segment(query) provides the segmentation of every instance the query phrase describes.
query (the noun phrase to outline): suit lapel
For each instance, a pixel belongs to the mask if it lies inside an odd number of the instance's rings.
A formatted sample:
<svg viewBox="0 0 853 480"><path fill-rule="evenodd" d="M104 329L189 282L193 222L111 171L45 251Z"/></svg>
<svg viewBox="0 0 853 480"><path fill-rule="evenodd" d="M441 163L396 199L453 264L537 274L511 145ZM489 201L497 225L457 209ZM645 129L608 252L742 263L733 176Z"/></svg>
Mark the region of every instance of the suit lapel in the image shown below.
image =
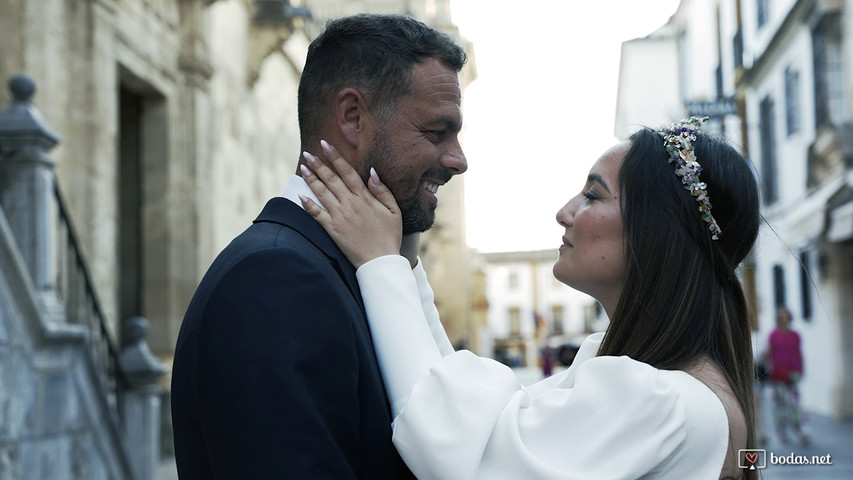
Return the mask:
<svg viewBox="0 0 853 480"><path fill-rule="evenodd" d="M261 213L253 223L264 222L270 222L277 223L292 229L301 235L323 252L332 262L363 311L364 307L353 266L317 221L309 214L291 201L282 197L274 197L268 201Z"/></svg>

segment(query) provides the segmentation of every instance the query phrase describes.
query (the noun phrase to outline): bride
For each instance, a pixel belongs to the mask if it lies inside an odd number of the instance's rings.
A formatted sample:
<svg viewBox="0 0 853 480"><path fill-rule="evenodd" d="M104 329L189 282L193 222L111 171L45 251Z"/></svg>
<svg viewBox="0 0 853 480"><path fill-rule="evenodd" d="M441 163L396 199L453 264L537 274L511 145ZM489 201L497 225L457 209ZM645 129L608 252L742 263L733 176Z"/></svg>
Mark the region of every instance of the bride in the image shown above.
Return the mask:
<svg viewBox="0 0 853 480"><path fill-rule="evenodd" d="M325 162L306 152L302 174L316 197L300 197L305 208L326 230L357 269L357 274L378 358L392 408L394 444L413 473L420 479L441 479L756 478L747 458L738 458L740 449L755 448L752 388L752 353L748 310L736 269L751 249L759 228L758 188L748 162L727 143L698 132L703 119L692 118L657 129L643 129L607 150L592 167L582 190L557 212L556 220L565 230L552 272L558 280L597 299L611 320L606 332L593 334L584 342L570 369L525 388L507 366L464 350L454 353L440 324L426 276L414 253L400 254L417 251L417 234L402 238L400 213L393 196L372 168L366 183L334 148L323 142ZM521 181L535 182L540 172L530 165Z"/></svg>

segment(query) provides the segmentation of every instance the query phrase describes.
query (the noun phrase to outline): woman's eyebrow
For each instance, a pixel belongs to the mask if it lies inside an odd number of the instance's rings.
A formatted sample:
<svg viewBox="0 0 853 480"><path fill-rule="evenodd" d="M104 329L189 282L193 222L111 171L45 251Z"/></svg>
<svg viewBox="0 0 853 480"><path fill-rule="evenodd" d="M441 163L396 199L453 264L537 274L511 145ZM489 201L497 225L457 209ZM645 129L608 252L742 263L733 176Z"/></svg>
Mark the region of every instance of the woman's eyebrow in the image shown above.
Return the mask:
<svg viewBox="0 0 853 480"><path fill-rule="evenodd" d="M596 182L600 184L607 192L612 194L612 193L602 177L600 175L596 174L589 174L587 180L587 182Z"/></svg>

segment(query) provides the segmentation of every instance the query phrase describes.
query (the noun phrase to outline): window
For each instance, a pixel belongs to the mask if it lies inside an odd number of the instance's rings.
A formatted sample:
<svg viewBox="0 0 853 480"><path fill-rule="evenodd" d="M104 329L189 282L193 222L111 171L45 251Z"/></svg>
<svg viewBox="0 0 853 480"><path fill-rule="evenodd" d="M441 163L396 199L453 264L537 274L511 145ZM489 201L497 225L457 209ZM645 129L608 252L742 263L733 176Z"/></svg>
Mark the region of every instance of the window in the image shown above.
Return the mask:
<svg viewBox="0 0 853 480"><path fill-rule="evenodd" d="M508 310L510 336L520 336L521 318L520 313L520 309L517 307L510 307Z"/></svg>
<svg viewBox="0 0 853 480"><path fill-rule="evenodd" d="M754 262L754 258L750 254L742 264L743 286L744 291L748 307L752 312L758 312L758 301L759 301L757 293L756 267ZM749 323L752 330L758 330L758 320L754 315Z"/></svg>
<svg viewBox="0 0 853 480"><path fill-rule="evenodd" d="M777 264L773 268L773 276L774 298L774 305L777 307L786 305L786 292L784 278L784 271L782 266Z"/></svg>
<svg viewBox="0 0 853 480"><path fill-rule="evenodd" d="M757 0L757 25L759 29L766 24L768 17L768 0Z"/></svg>
<svg viewBox="0 0 853 480"><path fill-rule="evenodd" d="M789 136L798 131L800 126L800 112L799 89L799 72L791 67L786 68L784 76L786 125L787 135Z"/></svg>
<svg viewBox="0 0 853 480"><path fill-rule="evenodd" d="M744 49L743 40L742 29L740 25L733 39L733 49L734 65L736 69L743 66L743 55Z"/></svg>
<svg viewBox="0 0 853 480"><path fill-rule="evenodd" d="M590 332L594 331L594 327L596 327L597 321L601 315L603 309L597 301L584 307L584 329L586 332Z"/></svg>
<svg viewBox="0 0 853 480"><path fill-rule="evenodd" d="M510 272L508 279L508 283L509 289L514 290L518 288L519 281L517 272Z"/></svg>
<svg viewBox="0 0 853 480"><path fill-rule="evenodd" d="M812 33L813 59L814 59L815 115L816 128L820 128L824 123L839 124L843 122L844 114L844 90L840 14L836 12L825 15L818 23Z"/></svg>
<svg viewBox="0 0 853 480"><path fill-rule="evenodd" d="M552 325L551 332L554 334L562 334L564 331L564 307L561 305L552 305L551 310Z"/></svg>
<svg viewBox="0 0 853 480"><path fill-rule="evenodd" d="M810 256L808 250L801 250L799 256L801 269L800 269L802 316L805 321L810 321L812 317L812 294L810 268Z"/></svg>
<svg viewBox="0 0 853 480"><path fill-rule="evenodd" d="M716 96L718 99L723 97L724 92L722 64L718 63L715 69L715 82Z"/></svg>
<svg viewBox="0 0 853 480"><path fill-rule="evenodd" d="M778 198L777 183L776 146L774 111L774 103L771 97L767 96L761 101L760 108L760 131L761 153L761 182L765 205L775 202Z"/></svg>
<svg viewBox="0 0 853 480"><path fill-rule="evenodd" d="M583 320L584 326L584 331L589 332L593 331L593 326L595 322L596 318L596 314L594 306L591 304L584 307L584 316ZM593 302L596 304L598 302Z"/></svg>

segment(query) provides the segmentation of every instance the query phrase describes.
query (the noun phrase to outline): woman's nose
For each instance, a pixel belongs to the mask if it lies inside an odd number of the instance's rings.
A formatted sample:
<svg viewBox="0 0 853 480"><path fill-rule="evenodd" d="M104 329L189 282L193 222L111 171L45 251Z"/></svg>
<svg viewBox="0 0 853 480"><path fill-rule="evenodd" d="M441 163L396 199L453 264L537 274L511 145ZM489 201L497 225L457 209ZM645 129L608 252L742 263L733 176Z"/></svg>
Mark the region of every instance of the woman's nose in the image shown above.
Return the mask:
<svg viewBox="0 0 853 480"><path fill-rule="evenodd" d="M573 224L574 210L572 207L572 201L570 200L558 211L556 215L556 219L557 223L565 227L569 227Z"/></svg>

